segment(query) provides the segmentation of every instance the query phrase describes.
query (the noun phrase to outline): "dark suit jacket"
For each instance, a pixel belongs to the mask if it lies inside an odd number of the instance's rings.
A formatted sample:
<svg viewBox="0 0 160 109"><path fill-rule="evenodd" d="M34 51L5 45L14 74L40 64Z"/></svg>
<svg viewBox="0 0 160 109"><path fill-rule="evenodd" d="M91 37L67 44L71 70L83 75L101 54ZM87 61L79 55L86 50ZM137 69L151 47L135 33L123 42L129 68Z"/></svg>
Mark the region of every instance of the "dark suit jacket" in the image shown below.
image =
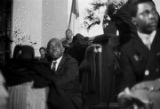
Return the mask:
<svg viewBox="0 0 160 109"><path fill-rule="evenodd" d="M121 87L122 89L126 87L127 86L131 87L132 86L136 83L147 80L152 80L158 78L160 78L160 33L158 30L157 33L151 46L151 50L148 50L146 46L143 44L141 40L138 36L139 35L133 35L131 40L122 47L121 50L120 62L122 75L122 83ZM148 71L146 74L145 71L148 70Z"/></svg>
<svg viewBox="0 0 160 109"><path fill-rule="evenodd" d="M59 64L58 68L56 72L53 72L53 78L58 89L59 90L58 93L57 93L52 85L50 88L50 89L48 97L48 101L49 109L80 109L81 107L82 102L81 99L80 87L79 80L79 70L77 61L75 59L68 55L63 55L62 59Z"/></svg>

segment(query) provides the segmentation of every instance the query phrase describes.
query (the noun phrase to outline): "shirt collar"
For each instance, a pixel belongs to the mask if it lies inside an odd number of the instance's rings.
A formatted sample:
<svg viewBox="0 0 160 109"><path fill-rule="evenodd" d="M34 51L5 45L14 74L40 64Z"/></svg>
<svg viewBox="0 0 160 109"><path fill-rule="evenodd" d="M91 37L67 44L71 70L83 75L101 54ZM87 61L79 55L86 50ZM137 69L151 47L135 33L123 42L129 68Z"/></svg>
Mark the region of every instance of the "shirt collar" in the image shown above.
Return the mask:
<svg viewBox="0 0 160 109"><path fill-rule="evenodd" d="M60 61L61 61L63 56L59 57L57 60L53 60L57 62L56 63L55 69L56 71L60 63Z"/></svg>
<svg viewBox="0 0 160 109"><path fill-rule="evenodd" d="M145 44L146 40L150 40L151 43L151 45L157 32L156 30L154 31L150 34L145 34L139 31L138 32L137 31L138 35L144 44Z"/></svg>

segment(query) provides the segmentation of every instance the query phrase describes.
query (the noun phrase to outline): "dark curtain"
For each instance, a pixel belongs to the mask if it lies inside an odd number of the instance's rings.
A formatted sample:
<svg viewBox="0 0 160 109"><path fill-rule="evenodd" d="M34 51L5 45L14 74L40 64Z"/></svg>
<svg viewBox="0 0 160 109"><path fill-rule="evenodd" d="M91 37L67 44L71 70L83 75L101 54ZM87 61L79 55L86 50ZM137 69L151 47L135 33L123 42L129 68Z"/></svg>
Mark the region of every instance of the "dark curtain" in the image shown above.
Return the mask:
<svg viewBox="0 0 160 109"><path fill-rule="evenodd" d="M10 45L11 39L10 41L11 31L11 24L12 8L12 0L0 0L0 67L3 67L8 59L9 59L10 53Z"/></svg>

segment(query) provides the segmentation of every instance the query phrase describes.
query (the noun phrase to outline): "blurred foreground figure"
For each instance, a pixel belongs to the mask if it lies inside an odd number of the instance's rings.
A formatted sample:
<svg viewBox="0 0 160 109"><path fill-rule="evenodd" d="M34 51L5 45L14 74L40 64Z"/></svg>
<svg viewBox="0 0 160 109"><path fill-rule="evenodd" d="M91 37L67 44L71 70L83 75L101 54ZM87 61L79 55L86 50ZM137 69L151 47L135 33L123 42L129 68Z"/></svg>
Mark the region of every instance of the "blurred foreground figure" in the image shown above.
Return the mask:
<svg viewBox="0 0 160 109"><path fill-rule="evenodd" d="M8 101L8 93L4 86L5 81L2 75L1 76L1 71L0 73L0 109L7 109Z"/></svg>
<svg viewBox="0 0 160 109"><path fill-rule="evenodd" d="M131 88L131 90L128 88L127 88L119 94L118 98L122 108L125 109L159 109L160 107L160 79L156 79L158 80L148 81L142 82L137 84Z"/></svg>
<svg viewBox="0 0 160 109"><path fill-rule="evenodd" d="M45 90L49 83L44 81L45 77L44 75L42 80L41 73L41 72L36 69L41 69L43 67L39 67L39 63L35 61L34 56L34 51L33 47L26 45L20 46L22 45L18 45L15 47L13 59L10 60L5 67L5 69L4 76L5 76L8 89L9 96L8 105L8 109L46 109L46 90Z"/></svg>

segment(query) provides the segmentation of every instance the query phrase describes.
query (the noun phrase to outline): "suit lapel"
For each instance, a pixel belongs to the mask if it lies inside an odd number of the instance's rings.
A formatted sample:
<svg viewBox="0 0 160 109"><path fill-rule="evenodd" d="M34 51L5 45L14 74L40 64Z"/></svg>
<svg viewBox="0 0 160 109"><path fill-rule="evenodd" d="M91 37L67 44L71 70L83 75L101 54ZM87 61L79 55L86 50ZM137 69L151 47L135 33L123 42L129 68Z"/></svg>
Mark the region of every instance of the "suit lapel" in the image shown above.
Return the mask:
<svg viewBox="0 0 160 109"><path fill-rule="evenodd" d="M52 73L56 75L59 74L60 74L60 70L61 70L63 65L65 61L65 56L63 56L62 59L61 59L59 64L57 70L53 72L52 70ZM51 68L52 61L48 62L50 63L49 66Z"/></svg>
<svg viewBox="0 0 160 109"><path fill-rule="evenodd" d="M134 35L134 42L133 40L134 50L135 54L134 55L139 57L139 59L141 59L147 57L149 52L148 48L144 45L142 41L138 36L138 33L135 37Z"/></svg>
<svg viewBox="0 0 160 109"><path fill-rule="evenodd" d="M65 61L65 56L63 56L60 62L56 71L56 74L59 74L61 69L62 69L62 67Z"/></svg>
<svg viewBox="0 0 160 109"><path fill-rule="evenodd" d="M155 57L156 59L156 56L159 52L160 54L160 33L158 30L157 33L155 37L151 46L151 49L148 60L147 65L148 69L150 66L150 64L151 66Z"/></svg>
<svg viewBox="0 0 160 109"><path fill-rule="evenodd" d="M151 52L153 52L157 51L158 48L159 50L160 46L160 32L158 30L151 46Z"/></svg>
<svg viewBox="0 0 160 109"><path fill-rule="evenodd" d="M157 52L155 51L160 51L160 33L158 30L156 34L156 35L152 43L150 51L147 47L146 47L138 36L138 34L135 38L134 36L134 43L133 41L134 46L134 50L136 54L137 53L140 57L146 57L147 60L150 64L150 60L152 60L152 57L153 59L155 53Z"/></svg>

